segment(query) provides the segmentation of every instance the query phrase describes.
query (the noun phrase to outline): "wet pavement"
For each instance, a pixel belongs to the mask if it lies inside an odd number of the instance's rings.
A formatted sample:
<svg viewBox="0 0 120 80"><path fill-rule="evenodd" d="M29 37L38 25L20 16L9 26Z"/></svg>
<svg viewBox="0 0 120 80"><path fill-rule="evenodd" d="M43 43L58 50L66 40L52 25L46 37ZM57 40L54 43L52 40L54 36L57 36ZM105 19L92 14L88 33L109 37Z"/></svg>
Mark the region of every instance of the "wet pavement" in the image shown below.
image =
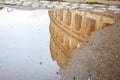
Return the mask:
<svg viewBox="0 0 120 80"><path fill-rule="evenodd" d="M48 10L21 10L9 8L5 8L1 10L0 11L0 80L55 80L56 72L57 72L59 68L56 63L57 62L52 61L50 50L49 46L50 42L49 25L50 21L48 14Z"/></svg>

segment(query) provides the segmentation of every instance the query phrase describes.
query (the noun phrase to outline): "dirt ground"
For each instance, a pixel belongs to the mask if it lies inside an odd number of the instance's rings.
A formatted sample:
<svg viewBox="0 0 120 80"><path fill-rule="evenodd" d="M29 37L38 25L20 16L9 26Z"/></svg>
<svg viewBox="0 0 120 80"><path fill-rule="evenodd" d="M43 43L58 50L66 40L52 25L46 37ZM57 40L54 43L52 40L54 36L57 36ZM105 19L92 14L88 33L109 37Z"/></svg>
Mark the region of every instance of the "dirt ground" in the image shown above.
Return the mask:
<svg viewBox="0 0 120 80"><path fill-rule="evenodd" d="M62 78L61 80L120 80L120 14L115 14L116 19L116 23L115 24L111 26L96 32L94 32L90 38L88 43L83 47L79 50L75 50L73 55L72 56L68 65L63 68L59 69L61 70L59 71Z"/></svg>

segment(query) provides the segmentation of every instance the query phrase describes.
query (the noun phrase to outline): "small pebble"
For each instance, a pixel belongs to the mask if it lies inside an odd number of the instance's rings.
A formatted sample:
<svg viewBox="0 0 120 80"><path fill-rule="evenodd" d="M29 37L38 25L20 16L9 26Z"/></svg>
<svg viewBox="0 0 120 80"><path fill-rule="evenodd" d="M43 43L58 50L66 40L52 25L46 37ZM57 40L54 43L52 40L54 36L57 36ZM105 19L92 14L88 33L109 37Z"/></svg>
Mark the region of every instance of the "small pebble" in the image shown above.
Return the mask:
<svg viewBox="0 0 120 80"><path fill-rule="evenodd" d="M42 62L40 62L40 65L42 65Z"/></svg>
<svg viewBox="0 0 120 80"><path fill-rule="evenodd" d="M75 80L76 79L74 75L73 80Z"/></svg>
<svg viewBox="0 0 120 80"><path fill-rule="evenodd" d="M58 72L55 73L58 74Z"/></svg>

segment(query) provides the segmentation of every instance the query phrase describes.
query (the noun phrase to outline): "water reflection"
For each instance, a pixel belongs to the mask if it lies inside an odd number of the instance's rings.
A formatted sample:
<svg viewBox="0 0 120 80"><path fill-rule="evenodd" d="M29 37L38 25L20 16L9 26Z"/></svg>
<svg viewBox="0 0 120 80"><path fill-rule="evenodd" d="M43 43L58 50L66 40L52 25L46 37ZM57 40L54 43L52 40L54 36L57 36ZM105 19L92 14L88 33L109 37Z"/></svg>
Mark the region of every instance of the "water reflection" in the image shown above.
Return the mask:
<svg viewBox="0 0 120 80"><path fill-rule="evenodd" d="M52 61L51 57L50 56L49 43L50 39L49 32L49 21L48 10L21 10L10 8L5 8L0 11L0 80L54 80L55 75L58 69L58 67L56 63ZM14 10L10 12L8 12L7 9L12 10Z"/></svg>
<svg viewBox="0 0 120 80"><path fill-rule="evenodd" d="M104 28L107 27L115 22L113 15L109 13L100 13L84 11L74 10L68 11L70 10L49 10L49 15L51 20L50 21L50 32L51 36L50 41L50 47L51 55L53 59L53 60L57 61L57 62L60 67L64 67L62 66L67 65L72 51L83 46L84 44L88 42L88 39L92 33L96 31Z"/></svg>

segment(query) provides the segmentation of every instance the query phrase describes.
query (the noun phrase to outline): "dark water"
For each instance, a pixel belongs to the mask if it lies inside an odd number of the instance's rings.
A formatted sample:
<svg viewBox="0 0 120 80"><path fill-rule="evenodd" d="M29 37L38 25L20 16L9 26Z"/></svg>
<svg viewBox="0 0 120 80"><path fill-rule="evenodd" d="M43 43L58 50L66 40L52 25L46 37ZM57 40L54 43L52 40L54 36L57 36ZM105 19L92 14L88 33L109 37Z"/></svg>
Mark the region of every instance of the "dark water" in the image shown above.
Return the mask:
<svg viewBox="0 0 120 80"><path fill-rule="evenodd" d="M56 63L52 61L49 46L50 42L49 25L50 21L48 13L48 10L22 10L7 8L9 9L5 8L0 11L0 80L56 80L54 79L56 75L55 75L59 68Z"/></svg>

